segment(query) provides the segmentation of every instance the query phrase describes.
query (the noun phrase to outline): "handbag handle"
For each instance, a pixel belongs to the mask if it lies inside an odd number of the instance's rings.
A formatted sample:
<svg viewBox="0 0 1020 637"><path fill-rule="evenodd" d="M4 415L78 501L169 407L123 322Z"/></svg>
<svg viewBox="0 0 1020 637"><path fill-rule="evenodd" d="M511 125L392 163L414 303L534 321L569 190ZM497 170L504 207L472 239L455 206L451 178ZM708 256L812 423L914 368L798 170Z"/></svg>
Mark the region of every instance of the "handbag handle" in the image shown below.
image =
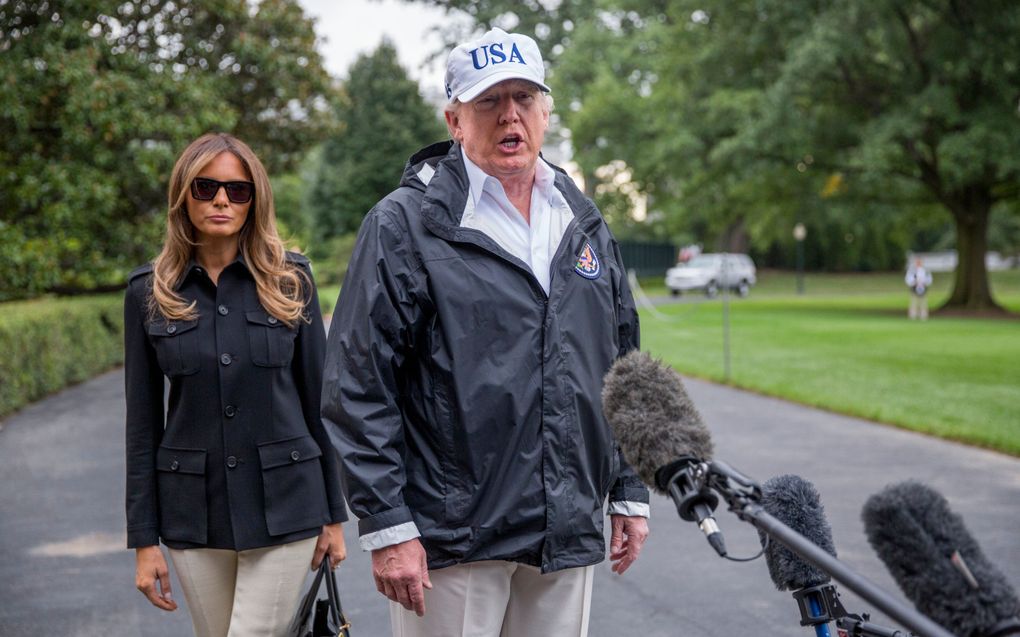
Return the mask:
<svg viewBox="0 0 1020 637"><path fill-rule="evenodd" d="M343 612L334 572L332 568L331 561L327 554L320 566L320 573L325 575L327 594L329 602L330 612L339 631L341 636L347 636L350 625Z"/></svg>
<svg viewBox="0 0 1020 637"><path fill-rule="evenodd" d="M323 577L326 571L324 562L316 571L310 587L304 597L301 601L289 628L288 629L288 637L303 637L306 635L305 630L306 625L310 618Z"/></svg>

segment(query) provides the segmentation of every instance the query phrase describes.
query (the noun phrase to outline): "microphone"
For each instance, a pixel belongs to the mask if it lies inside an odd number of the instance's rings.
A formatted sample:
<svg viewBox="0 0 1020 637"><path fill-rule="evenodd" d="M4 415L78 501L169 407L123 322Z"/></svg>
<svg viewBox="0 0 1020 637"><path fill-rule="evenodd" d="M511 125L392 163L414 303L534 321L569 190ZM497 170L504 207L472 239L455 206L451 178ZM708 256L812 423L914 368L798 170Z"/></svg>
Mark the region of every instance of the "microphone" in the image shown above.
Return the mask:
<svg viewBox="0 0 1020 637"><path fill-rule="evenodd" d="M762 486L762 506L769 513L831 555L837 558L831 527L826 518L819 494L811 483L797 475L784 475L768 479ZM782 544L769 543L765 555L771 577L778 590L796 590L825 584L831 580L830 576L816 567L805 562ZM758 532L764 547L766 534Z"/></svg>
<svg viewBox="0 0 1020 637"><path fill-rule="evenodd" d="M797 601L802 615L801 625L813 625L818 637L827 637L831 635L828 624L834 617L832 601L842 610L833 586L827 586L832 578L817 567L807 563L780 542L769 542L767 534L759 530L759 535L771 579L779 591L790 590ZM819 495L811 483L797 475L782 475L763 482L761 504L765 511L807 539L833 557L837 557L830 525L826 519Z"/></svg>
<svg viewBox="0 0 1020 637"><path fill-rule="evenodd" d="M678 374L667 366L638 351L633 351L614 363L605 377L602 395L603 412L624 455L641 479L655 490L671 496L683 520L696 520L717 553L726 558L724 545L712 512L718 503L717 491L726 499L731 510L741 519L764 531L831 575L835 579L919 635L927 637L952 637L944 629L905 604L888 596L885 592L764 510L760 503L761 487L752 479L722 462L711 459L713 448L710 435L686 393ZM880 637L903 637L903 632L869 625L866 616L847 615L853 634Z"/></svg>
<svg viewBox="0 0 1020 637"><path fill-rule="evenodd" d="M720 556L726 556L725 542L712 513L718 503L718 497L708 489L699 487L693 472L696 465L711 458L713 447L709 432L686 392L679 376L673 369L642 352L634 350L617 360L605 376L602 394L603 412L626 458L641 479L655 491L672 498L682 519L696 522L712 546Z"/></svg>
<svg viewBox="0 0 1020 637"><path fill-rule="evenodd" d="M1005 576L987 559L959 516L951 511L945 498L936 491L918 482L908 481L885 488L868 499L863 508L862 515L868 540L907 598L911 600L918 610L961 637L1001 637L1007 635L1020 635L1020 602Z"/></svg>
<svg viewBox="0 0 1020 637"><path fill-rule="evenodd" d="M839 635L849 635L873 637L908 637L903 631L871 623L869 613L851 614L842 605L839 594L828 573L807 562L781 543L767 540L767 535L759 528L759 534L771 578L778 590L791 590L801 613L801 625L814 627L817 637L831 637L829 623L834 621ZM761 505L765 511L833 558L837 557L830 525L826 518L819 494L810 481L795 475L783 475L771 479L763 483Z"/></svg>

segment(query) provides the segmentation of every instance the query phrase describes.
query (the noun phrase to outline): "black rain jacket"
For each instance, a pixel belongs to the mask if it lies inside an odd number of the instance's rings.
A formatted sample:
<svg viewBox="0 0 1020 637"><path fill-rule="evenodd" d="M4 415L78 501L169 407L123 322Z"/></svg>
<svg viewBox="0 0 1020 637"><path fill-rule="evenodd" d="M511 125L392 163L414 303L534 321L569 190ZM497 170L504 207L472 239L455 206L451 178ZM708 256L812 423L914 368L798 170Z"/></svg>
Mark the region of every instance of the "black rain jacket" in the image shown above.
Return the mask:
<svg viewBox="0 0 1020 637"><path fill-rule="evenodd" d="M575 214L553 259L548 297L526 265L480 231L459 226L470 188L459 145L445 142L425 148L409 160L399 188L377 204L364 220L330 327L323 384L323 419L343 459L346 494L363 535L413 520L420 532L431 569L469 561L499 559L531 564L546 572L594 564L604 559L603 509L607 496L614 501L648 502L648 491L625 462L602 414L600 396L604 374L616 358L638 346L638 320L617 245L596 207L559 168L554 182Z"/></svg>

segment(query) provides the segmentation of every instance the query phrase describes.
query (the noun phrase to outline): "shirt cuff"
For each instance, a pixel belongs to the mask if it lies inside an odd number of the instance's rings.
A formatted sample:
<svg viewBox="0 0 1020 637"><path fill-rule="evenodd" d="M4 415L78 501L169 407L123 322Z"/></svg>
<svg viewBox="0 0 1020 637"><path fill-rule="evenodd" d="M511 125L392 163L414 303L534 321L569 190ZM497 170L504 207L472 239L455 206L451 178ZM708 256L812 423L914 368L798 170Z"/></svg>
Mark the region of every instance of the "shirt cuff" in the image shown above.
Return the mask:
<svg viewBox="0 0 1020 637"><path fill-rule="evenodd" d="M650 507L648 503L627 501L613 501L608 504L607 515L621 515L631 517L639 517L650 518Z"/></svg>
<svg viewBox="0 0 1020 637"><path fill-rule="evenodd" d="M360 536L359 540L362 551L370 551L401 543L421 536L414 522L406 522L398 525L385 528Z"/></svg>

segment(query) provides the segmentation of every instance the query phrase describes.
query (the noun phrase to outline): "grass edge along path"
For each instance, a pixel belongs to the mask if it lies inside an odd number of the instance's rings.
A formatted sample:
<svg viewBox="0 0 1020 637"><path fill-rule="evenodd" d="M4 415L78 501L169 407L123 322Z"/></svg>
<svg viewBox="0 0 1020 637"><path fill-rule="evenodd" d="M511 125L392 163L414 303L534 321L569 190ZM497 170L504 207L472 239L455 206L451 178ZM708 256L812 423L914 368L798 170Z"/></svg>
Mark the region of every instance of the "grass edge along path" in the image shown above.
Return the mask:
<svg viewBox="0 0 1020 637"><path fill-rule="evenodd" d="M727 380L724 374L721 301L659 306L662 319L642 311L642 347L684 374L823 409L1020 456L1020 334L1020 321L937 317L925 323L909 321L904 317L902 296L883 295L821 298L773 297L735 301L730 304L731 377Z"/></svg>

